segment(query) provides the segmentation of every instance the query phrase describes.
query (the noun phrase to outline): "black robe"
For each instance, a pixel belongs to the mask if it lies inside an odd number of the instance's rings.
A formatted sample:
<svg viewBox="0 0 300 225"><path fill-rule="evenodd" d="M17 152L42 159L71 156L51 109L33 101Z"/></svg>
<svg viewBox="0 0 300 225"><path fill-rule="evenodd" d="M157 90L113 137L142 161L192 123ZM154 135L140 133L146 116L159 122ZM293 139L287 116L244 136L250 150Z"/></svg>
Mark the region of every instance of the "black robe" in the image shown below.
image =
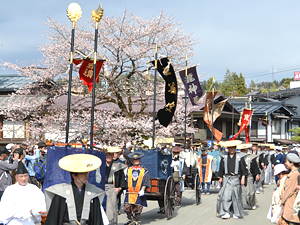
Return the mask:
<svg viewBox="0 0 300 225"><path fill-rule="evenodd" d="M63 223L67 223L69 222L69 218L67 206L66 199L58 195L55 195L52 200L50 208L48 212L46 221L45 221L44 225L63 225ZM100 202L98 196L91 201L90 206L89 220L87 222L88 225L103 225L103 223L101 211L100 206ZM77 216L77 220L80 222L81 218L81 214L83 206L83 202L85 190L85 184L82 189L81 194L78 193L78 189L72 181L72 185L74 196L76 207Z"/></svg>

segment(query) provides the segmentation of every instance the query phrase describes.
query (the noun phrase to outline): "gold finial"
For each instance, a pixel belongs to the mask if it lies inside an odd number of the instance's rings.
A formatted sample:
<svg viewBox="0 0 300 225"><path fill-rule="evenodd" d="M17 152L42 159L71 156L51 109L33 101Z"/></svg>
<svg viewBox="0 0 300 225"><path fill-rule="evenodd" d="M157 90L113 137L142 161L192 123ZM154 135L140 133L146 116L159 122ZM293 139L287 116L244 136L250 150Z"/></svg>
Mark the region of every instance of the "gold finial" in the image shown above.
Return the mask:
<svg viewBox="0 0 300 225"><path fill-rule="evenodd" d="M68 7L67 11L67 15L69 19L73 22L77 22L80 18L82 14L81 8L79 4L75 3L71 3Z"/></svg>
<svg viewBox="0 0 300 225"><path fill-rule="evenodd" d="M101 18L102 20L103 15L103 11L104 11L100 3L97 9L92 11L92 19L96 22L100 22Z"/></svg>
<svg viewBox="0 0 300 225"><path fill-rule="evenodd" d="M88 139L82 139L82 143L85 145L87 145Z"/></svg>

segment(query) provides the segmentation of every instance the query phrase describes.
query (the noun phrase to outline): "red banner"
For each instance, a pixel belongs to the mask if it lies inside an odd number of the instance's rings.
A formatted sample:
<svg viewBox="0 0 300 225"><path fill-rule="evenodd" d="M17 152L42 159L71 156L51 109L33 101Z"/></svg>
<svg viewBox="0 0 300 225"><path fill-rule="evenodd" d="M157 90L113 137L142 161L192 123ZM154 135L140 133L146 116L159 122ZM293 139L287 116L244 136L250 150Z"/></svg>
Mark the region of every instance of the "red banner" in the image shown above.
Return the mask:
<svg viewBox="0 0 300 225"><path fill-rule="evenodd" d="M242 120L239 132L234 135L230 140L235 140L238 135L245 129L246 142L249 143L250 136L249 135L249 131L248 127L253 113L253 110L245 109L243 109L243 113Z"/></svg>
<svg viewBox="0 0 300 225"><path fill-rule="evenodd" d="M94 66L94 62L91 60L76 59L72 62L76 65L78 65L83 61L82 65L81 65L79 70L80 80L84 81L83 82L83 85L87 85L90 93L93 87L93 78ZM98 84L99 82L99 75L101 68L103 64L103 61L97 61L96 64L96 76L95 80Z"/></svg>

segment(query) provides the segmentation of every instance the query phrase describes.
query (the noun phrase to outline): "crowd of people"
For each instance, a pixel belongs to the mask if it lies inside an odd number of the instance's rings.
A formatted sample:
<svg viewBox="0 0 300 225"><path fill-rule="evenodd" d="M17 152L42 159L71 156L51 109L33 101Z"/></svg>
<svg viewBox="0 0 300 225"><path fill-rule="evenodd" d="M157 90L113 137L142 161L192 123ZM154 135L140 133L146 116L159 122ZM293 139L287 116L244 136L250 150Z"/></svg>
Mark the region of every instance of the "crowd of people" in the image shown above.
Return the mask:
<svg viewBox="0 0 300 225"><path fill-rule="evenodd" d="M146 191L151 185L148 170L141 165L142 151L134 151L130 142L123 147L105 147L106 158L105 167L105 191L88 183L89 172L98 169L103 162L97 157L89 154L74 154L63 157L59 162L59 167L66 171L70 172L71 183L56 184L42 191L43 180L38 178L37 170L39 164L47 165L47 150L45 142L40 142L37 146L31 147L12 144L0 148L0 224L35 224L41 222L46 225L53 224L111 224L116 225L120 214L121 204L121 195L124 194L124 210L128 220L125 224L140 224L143 207L147 207ZM210 188L212 184L219 189L216 206L218 218L227 219L239 219L244 217L244 210L255 210L257 206L257 200L256 195L261 193L266 185L273 185L277 187L273 194L269 212L267 216L273 223L284 224L300 224L300 166L300 145L288 146L276 146L272 144L264 144L254 143L242 144L242 141L235 140L213 143L209 146L190 145L185 149L178 145L167 149L172 155L172 161L170 165L175 185L175 207L180 209L184 182L189 173L187 165L191 166L184 153L191 152L196 156L196 165L200 180L202 194L210 195ZM164 213L164 201L158 200L159 213ZM45 168L44 175L48 172Z"/></svg>

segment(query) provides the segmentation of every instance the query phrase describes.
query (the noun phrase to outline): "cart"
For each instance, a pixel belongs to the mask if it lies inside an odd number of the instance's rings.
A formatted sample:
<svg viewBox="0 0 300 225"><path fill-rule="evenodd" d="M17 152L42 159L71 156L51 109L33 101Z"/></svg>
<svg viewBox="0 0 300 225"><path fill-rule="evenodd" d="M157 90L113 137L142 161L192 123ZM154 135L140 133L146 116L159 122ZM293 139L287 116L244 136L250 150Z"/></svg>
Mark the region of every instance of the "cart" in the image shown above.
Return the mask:
<svg viewBox="0 0 300 225"><path fill-rule="evenodd" d="M144 153L144 157L141 160L141 165L147 169L149 173L151 185L151 188L147 188L146 194L147 200L163 200L165 209L166 216L168 219L172 219L175 207L175 201L176 197L175 192L175 184L173 176L173 171L171 167L172 158L172 154L167 154L162 151L158 149L152 150L135 150L137 151L141 151ZM194 177L193 185L195 188L196 204L198 205L201 201L201 190L200 179L197 173Z"/></svg>

